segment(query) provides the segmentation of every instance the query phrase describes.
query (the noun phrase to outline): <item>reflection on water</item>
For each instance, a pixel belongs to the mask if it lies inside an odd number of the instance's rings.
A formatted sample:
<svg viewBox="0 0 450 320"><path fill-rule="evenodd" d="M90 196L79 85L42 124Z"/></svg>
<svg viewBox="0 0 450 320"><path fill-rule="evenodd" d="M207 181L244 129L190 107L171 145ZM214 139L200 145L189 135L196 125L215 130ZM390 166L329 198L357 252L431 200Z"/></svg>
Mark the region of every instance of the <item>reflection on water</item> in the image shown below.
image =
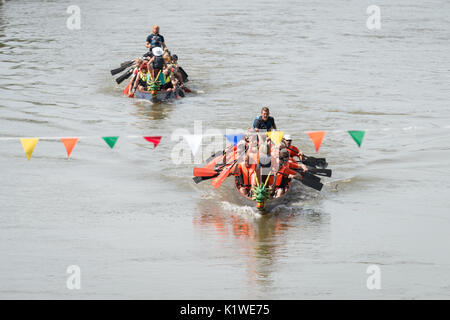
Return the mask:
<svg viewBox="0 0 450 320"><path fill-rule="evenodd" d="M283 259L289 255L289 248L292 244L305 239L310 242L312 234L323 233L322 226L328 223L322 219L322 215L319 211L307 209L291 210L282 210L278 213L271 213L262 215L248 207L242 207L238 206L231 211L218 206L216 202L202 200L198 206L198 213L193 219L193 224L197 230L210 238L214 238L219 249L224 251L231 250L237 261L244 259L246 263L246 272L248 284L257 289L260 287L264 290L270 289L276 285L272 275L279 270L279 265ZM302 243L295 245L301 248Z"/></svg>
<svg viewBox="0 0 450 320"><path fill-rule="evenodd" d="M153 103L152 101L139 100L134 103L136 110L132 115L136 116L141 119L146 120L163 120L167 118L174 109L174 103L164 102L157 102Z"/></svg>

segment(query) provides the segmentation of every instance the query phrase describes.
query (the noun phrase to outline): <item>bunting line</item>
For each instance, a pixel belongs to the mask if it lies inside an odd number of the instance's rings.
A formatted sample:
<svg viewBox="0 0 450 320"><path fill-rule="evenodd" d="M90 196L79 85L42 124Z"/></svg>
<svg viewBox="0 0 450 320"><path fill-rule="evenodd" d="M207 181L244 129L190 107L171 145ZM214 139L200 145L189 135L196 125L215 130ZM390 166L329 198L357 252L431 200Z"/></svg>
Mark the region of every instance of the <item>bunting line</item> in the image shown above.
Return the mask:
<svg viewBox="0 0 450 320"><path fill-rule="evenodd" d="M422 130L426 129L430 130L445 129L450 129L450 125L446 126L434 127L413 126L392 128L393 127L381 128L366 129L362 131L369 132L392 131L407 131ZM62 136L43 136L41 137L35 137L41 140L60 140ZM14 140L18 140L24 138L23 136L15 136L13 137L0 137L0 141ZM348 130L330 130L324 129L319 131L324 131L328 134L333 133L347 133L348 135ZM100 136L76 136L80 140L92 139L96 139L103 138ZM202 137L212 137L216 136L225 135L225 133L215 133L213 134L203 134ZM120 137L127 138L142 138L142 135L128 135ZM234 132L245 133L247 130L241 130L235 129ZM306 133L311 132L311 129L306 131L295 131L298 133Z"/></svg>
<svg viewBox="0 0 450 320"><path fill-rule="evenodd" d="M19 140L22 146L28 160L30 160L35 149L39 141L49 141L58 140L63 143L67 154L67 158L70 158L73 151L79 140L102 139L112 150L118 142L119 136L80 136L71 138L63 137L0 137L0 141L8 141ZM411 126L398 129L394 128L371 129L363 130L345 130L301 131L298 133L306 133L313 142L316 152L318 152L323 142L324 138L327 133L347 133L360 148L364 139L366 132L375 132L400 130L407 131L425 129L450 129L450 125L443 127L425 127ZM231 144L236 146L238 142L242 140L246 131L244 130L232 130L233 134L222 134L219 129L216 133L196 134L192 134L181 135L190 148L194 158L200 147L207 144L202 143L203 138L208 137L213 137L222 136ZM152 143L155 149L160 143L163 136L149 136L127 135L121 137L128 138L134 138L145 139L147 142ZM284 133L283 131L273 131L267 132L267 136L277 145L281 143Z"/></svg>

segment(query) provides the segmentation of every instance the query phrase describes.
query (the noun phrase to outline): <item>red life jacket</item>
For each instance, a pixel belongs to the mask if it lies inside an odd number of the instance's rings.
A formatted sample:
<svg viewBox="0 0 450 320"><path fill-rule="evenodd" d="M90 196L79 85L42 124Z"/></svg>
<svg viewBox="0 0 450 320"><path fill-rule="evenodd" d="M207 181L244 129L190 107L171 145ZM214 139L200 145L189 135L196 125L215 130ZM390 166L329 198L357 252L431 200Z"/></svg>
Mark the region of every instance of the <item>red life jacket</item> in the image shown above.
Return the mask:
<svg viewBox="0 0 450 320"><path fill-rule="evenodd" d="M288 175L293 174L293 175L298 173L289 168L289 165L283 165L278 171L275 178L274 187L278 188L281 187L285 187L289 179L288 180Z"/></svg>
<svg viewBox="0 0 450 320"><path fill-rule="evenodd" d="M295 156L299 157L299 152L300 152L298 148L292 145L288 147L285 148L287 149L289 153L289 157L292 158Z"/></svg>
<svg viewBox="0 0 450 320"><path fill-rule="evenodd" d="M290 169L297 169L301 166L294 160L292 160L290 159L287 164Z"/></svg>

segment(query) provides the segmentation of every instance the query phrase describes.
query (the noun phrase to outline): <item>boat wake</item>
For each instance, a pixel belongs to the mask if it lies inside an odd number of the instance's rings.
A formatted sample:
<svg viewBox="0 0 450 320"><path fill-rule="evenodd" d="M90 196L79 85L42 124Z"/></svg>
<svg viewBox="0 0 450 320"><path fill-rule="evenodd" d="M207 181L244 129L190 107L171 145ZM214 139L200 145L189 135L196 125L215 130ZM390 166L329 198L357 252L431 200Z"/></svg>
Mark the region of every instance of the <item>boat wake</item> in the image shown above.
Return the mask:
<svg viewBox="0 0 450 320"><path fill-rule="evenodd" d="M229 212L242 216L246 217L261 218L262 216L261 212L257 209L254 207L246 205L241 205L233 203L226 201L222 201L221 204L221 208L228 212Z"/></svg>

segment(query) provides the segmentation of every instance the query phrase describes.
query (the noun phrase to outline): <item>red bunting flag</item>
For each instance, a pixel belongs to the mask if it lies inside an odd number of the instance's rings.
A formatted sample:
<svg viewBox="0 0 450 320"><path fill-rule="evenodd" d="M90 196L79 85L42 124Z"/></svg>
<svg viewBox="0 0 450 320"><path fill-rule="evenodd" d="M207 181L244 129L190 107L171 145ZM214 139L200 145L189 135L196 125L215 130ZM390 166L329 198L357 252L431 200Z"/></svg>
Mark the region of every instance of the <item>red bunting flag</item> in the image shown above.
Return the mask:
<svg viewBox="0 0 450 320"><path fill-rule="evenodd" d="M67 153L67 157L69 158L78 140L78 138L61 138L61 141L64 145Z"/></svg>
<svg viewBox="0 0 450 320"><path fill-rule="evenodd" d="M316 152L318 152L322 143L323 140L326 133L325 131L316 131L314 132L308 132L308 135L313 142L316 150Z"/></svg>
<svg viewBox="0 0 450 320"><path fill-rule="evenodd" d="M160 142L162 137L160 136L150 136L146 137L142 137L149 142L154 144L154 148L158 147L157 146Z"/></svg>

